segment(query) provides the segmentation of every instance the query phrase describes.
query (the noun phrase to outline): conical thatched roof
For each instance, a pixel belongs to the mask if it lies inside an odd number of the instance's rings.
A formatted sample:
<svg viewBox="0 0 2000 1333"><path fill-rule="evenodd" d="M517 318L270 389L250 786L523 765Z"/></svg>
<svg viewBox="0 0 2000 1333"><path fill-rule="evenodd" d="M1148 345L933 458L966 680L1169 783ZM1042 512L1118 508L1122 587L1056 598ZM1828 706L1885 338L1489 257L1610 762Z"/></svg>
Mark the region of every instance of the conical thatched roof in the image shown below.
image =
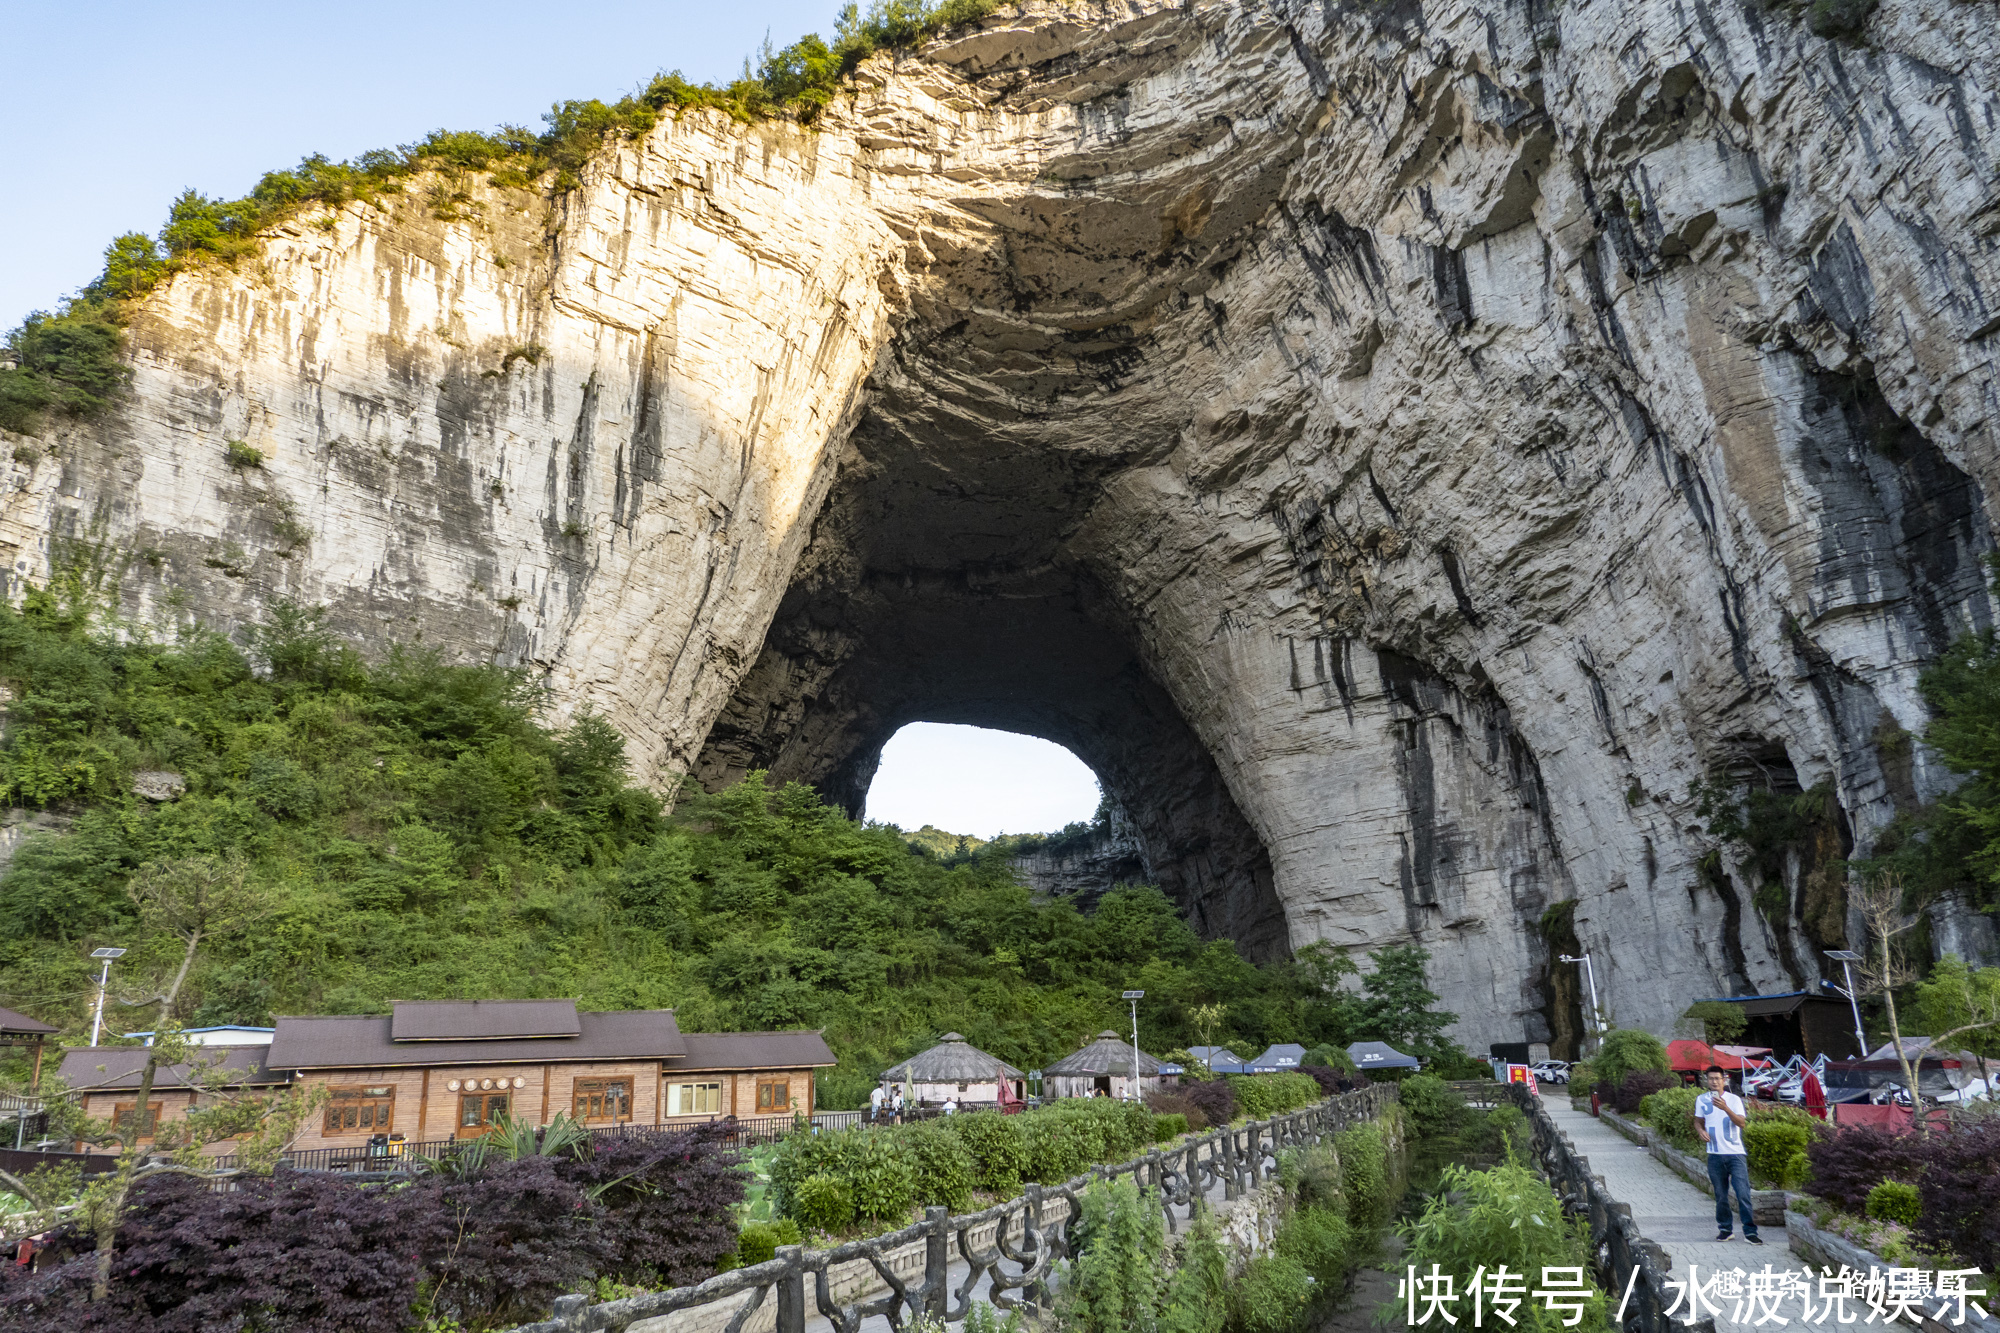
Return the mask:
<svg viewBox="0 0 2000 1333"><path fill-rule="evenodd" d="M881 1077L884 1081L904 1081L941 1083L990 1081L1025 1077L1024 1072L969 1044L963 1035L949 1031L938 1045L884 1071Z"/></svg>
<svg viewBox="0 0 2000 1333"><path fill-rule="evenodd" d="M1131 1075L1133 1068L1134 1054L1132 1045L1113 1031L1106 1030L1076 1052L1045 1067L1044 1076L1082 1076ZM1142 1077L1159 1075L1159 1059L1140 1051L1138 1059L1139 1072Z"/></svg>

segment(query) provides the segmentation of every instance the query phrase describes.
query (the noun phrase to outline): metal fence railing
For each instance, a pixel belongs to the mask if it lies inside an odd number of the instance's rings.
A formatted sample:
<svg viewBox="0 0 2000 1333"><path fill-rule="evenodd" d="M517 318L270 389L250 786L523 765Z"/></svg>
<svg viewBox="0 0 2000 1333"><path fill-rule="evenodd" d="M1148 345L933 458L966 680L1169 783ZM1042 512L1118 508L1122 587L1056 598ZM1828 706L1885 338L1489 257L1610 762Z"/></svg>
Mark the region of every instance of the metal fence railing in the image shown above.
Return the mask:
<svg viewBox="0 0 2000 1333"><path fill-rule="evenodd" d="M1295 1113L1215 1130L1117 1166L1105 1166L1057 1186L1027 1185L1022 1195L976 1213L951 1217L945 1208L931 1207L923 1220L896 1232L848 1242L820 1252L787 1245L770 1261L718 1275L692 1286L593 1304L584 1296L560 1297L552 1319L516 1328L508 1333L621 1333L644 1321L681 1311L733 1302L733 1309L713 1311L715 1322L736 1330L751 1327L766 1301L772 1302L775 1333L804 1333L814 1313L839 1330L856 1330L870 1316L887 1316L897 1328L924 1314L955 1324L966 1319L975 1289L1001 1310L1046 1308L1053 1264L1066 1253L1068 1224L1083 1190L1096 1180L1130 1176L1155 1196L1170 1230L1179 1231L1219 1185L1226 1201L1241 1198L1274 1169L1278 1152L1319 1142L1347 1127L1375 1118L1399 1096L1395 1085L1384 1084L1337 1096ZM961 1282L953 1283L949 1269L955 1257L968 1267ZM913 1267L900 1260L913 1252L920 1257Z"/></svg>

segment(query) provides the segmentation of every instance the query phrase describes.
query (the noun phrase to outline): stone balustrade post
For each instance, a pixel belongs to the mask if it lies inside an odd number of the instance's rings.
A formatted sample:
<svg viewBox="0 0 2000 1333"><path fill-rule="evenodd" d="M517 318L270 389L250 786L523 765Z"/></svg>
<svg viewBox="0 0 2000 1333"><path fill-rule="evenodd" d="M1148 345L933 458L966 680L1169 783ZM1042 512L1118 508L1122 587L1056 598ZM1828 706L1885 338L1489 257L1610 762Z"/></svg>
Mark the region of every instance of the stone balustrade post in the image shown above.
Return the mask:
<svg viewBox="0 0 2000 1333"><path fill-rule="evenodd" d="M805 1270L802 1260L804 1245L790 1245L777 1247L775 1256L787 1262L786 1274L775 1285L776 1307L775 1333L805 1333L807 1317L805 1289Z"/></svg>
<svg viewBox="0 0 2000 1333"><path fill-rule="evenodd" d="M925 1242L924 1313L942 1319L947 1307L949 1219L949 1209L942 1206L928 1206L925 1211L927 1231Z"/></svg>

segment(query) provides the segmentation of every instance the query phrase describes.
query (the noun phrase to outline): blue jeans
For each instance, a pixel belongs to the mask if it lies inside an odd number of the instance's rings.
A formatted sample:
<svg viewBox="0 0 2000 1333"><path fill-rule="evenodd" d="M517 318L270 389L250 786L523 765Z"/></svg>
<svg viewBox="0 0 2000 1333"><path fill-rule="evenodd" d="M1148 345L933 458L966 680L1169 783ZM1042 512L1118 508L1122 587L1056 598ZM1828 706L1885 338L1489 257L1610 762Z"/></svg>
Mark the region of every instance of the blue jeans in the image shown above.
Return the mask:
<svg viewBox="0 0 2000 1333"><path fill-rule="evenodd" d="M1721 1233L1728 1234L1732 1229L1728 1193L1733 1185L1740 1212L1745 1237L1757 1237L1758 1231L1753 1210L1753 1203L1746 1156L1742 1154L1722 1154L1710 1153L1707 1158L1708 1171L1715 1197L1717 1226Z"/></svg>

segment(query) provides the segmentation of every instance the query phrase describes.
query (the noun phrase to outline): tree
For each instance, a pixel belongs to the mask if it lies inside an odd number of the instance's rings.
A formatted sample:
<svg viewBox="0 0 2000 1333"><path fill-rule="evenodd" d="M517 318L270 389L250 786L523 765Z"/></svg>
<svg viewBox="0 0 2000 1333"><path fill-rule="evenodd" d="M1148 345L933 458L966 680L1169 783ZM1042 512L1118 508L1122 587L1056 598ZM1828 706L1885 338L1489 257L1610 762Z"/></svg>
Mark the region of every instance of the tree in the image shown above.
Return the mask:
<svg viewBox="0 0 2000 1333"><path fill-rule="evenodd" d="M1689 1034L1699 1029L1704 1041L1711 1046L1721 1043L1731 1043L1745 1031L1747 1020L1741 1007L1727 1002L1710 1000L1693 1003L1681 1016L1676 1029Z"/></svg>
<svg viewBox="0 0 2000 1333"><path fill-rule="evenodd" d="M1664 1074L1672 1071L1664 1046L1657 1036L1646 1030L1633 1028L1616 1028L1605 1033L1601 1039L1598 1051L1591 1060L1592 1071L1600 1083L1608 1083L1615 1092L1622 1085L1627 1074L1638 1071L1650 1071Z"/></svg>
<svg viewBox="0 0 2000 1333"><path fill-rule="evenodd" d="M139 1077L134 1116L122 1125L104 1126L83 1138L99 1145L116 1145L119 1155L117 1169L89 1182L80 1201L97 1243L92 1302L107 1299L117 1235L133 1186L156 1174L226 1175L198 1165L201 1146L227 1138L241 1139L239 1157L269 1167L296 1135L315 1102L300 1088L269 1098L229 1098L175 1124L154 1125L146 1113L159 1070L182 1065L184 1081L216 1091L221 1070L201 1067L175 1021L175 1004L204 939L244 928L267 910L260 896L246 887L244 862L234 857L191 856L147 865L132 879L128 890L146 929L176 938L184 946L177 967L161 991L137 1004L157 1003L155 1035ZM154 1152L142 1155L138 1143L151 1132ZM151 1160L162 1147L174 1152L170 1162Z"/></svg>
<svg viewBox="0 0 2000 1333"><path fill-rule="evenodd" d="M1457 1014L1432 1008L1440 998L1427 987L1426 968L1430 955L1428 950L1416 945L1399 945L1373 951L1368 955L1376 970L1363 978L1364 999L1359 1003L1357 1018L1362 1028L1398 1048L1409 1047L1412 1054L1437 1055L1451 1047L1444 1030L1459 1020Z"/></svg>
<svg viewBox="0 0 2000 1333"><path fill-rule="evenodd" d="M1199 1044L1209 1049L1212 1057L1215 1032L1227 1016L1227 1008L1218 1002L1194 1007L1189 1012L1189 1019L1201 1039Z"/></svg>
<svg viewBox="0 0 2000 1333"><path fill-rule="evenodd" d="M1896 1005L1896 990L1918 980L1916 971L1903 957L1899 940L1919 923L1920 913L1905 908L1906 888L1900 872L1884 871L1868 881L1860 896L1859 905L1868 944L1856 986L1857 997L1882 996L1891 1039L1920 1128L1925 1127L1915 1069L1905 1049Z"/></svg>
<svg viewBox="0 0 2000 1333"><path fill-rule="evenodd" d="M1932 1036L1931 1049L1941 1054L1961 1048L1979 1057L1981 1077L1991 1090L1991 1075L1987 1064L1988 1058L2000 1058L2000 967L1971 968L1957 954L1948 954L1933 967L1928 977L1915 986L1917 1012Z"/></svg>

